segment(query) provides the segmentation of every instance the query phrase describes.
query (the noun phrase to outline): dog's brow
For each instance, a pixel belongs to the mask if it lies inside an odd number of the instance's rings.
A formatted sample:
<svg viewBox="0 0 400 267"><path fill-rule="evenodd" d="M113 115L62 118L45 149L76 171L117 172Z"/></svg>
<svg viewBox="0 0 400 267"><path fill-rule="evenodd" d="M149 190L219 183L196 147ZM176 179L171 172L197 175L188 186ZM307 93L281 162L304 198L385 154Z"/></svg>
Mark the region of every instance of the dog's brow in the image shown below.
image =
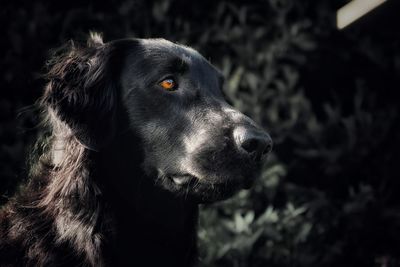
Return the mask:
<svg viewBox="0 0 400 267"><path fill-rule="evenodd" d="M189 64L183 59L179 57L175 57L169 61L167 68L171 70L172 71L180 73L185 73L189 68Z"/></svg>

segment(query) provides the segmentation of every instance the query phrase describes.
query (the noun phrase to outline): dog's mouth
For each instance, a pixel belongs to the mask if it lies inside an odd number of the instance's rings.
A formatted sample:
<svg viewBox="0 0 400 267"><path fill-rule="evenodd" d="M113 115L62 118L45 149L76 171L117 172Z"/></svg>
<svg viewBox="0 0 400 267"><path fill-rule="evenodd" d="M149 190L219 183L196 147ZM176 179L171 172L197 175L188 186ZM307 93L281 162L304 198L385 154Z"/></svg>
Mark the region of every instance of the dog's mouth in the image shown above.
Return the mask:
<svg viewBox="0 0 400 267"><path fill-rule="evenodd" d="M190 174L184 173L186 174L179 174L167 175L168 179L176 190L181 192L186 197L190 196L199 201L200 202L213 202L226 199L230 197L234 194L241 189L248 189L252 186L254 179L231 179L223 181L217 179L213 179L202 177L198 177Z"/></svg>
<svg viewBox="0 0 400 267"><path fill-rule="evenodd" d="M196 177L189 174L174 174L169 176L169 179L172 180L175 185L179 186L183 186L189 184L193 181L198 180Z"/></svg>
<svg viewBox="0 0 400 267"><path fill-rule="evenodd" d="M204 185L219 186L220 186L227 183L218 182L214 182L210 181L206 178L200 177L195 176L195 175L188 174L184 173L186 174L177 174L169 175L168 177L175 185L179 187L196 186Z"/></svg>
<svg viewBox="0 0 400 267"><path fill-rule="evenodd" d="M183 186L191 184L209 184L213 186L218 186L227 185L227 183L219 182L215 182L207 181L209 180L203 178L199 178L193 175L189 174L176 174L168 176L171 181L177 186ZM242 185L243 189L249 189L254 181L252 180L247 179L242 182L238 182L238 181L234 182L230 181L230 184L233 184L234 186L238 186Z"/></svg>

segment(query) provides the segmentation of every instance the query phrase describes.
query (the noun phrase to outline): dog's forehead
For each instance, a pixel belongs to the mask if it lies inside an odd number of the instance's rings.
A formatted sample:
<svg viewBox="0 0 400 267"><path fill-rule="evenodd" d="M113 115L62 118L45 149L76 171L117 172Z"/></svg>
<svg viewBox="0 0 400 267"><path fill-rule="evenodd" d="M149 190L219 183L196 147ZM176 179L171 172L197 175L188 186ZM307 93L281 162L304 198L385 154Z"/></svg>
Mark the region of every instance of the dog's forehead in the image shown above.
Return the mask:
<svg viewBox="0 0 400 267"><path fill-rule="evenodd" d="M161 38L155 39L140 39L139 41L144 51L148 57L159 57L163 58L174 57L180 59L188 65L193 68L200 68L204 71L213 72L220 78L221 74L219 70L214 66L197 51L191 47L180 44L175 43Z"/></svg>
<svg viewBox="0 0 400 267"><path fill-rule="evenodd" d="M173 55L181 57L185 60L191 61L194 60L205 60L203 56L194 49L184 45L180 44L174 43L165 39L158 38L156 39L140 39L139 41L142 46L144 50L150 54L158 54Z"/></svg>

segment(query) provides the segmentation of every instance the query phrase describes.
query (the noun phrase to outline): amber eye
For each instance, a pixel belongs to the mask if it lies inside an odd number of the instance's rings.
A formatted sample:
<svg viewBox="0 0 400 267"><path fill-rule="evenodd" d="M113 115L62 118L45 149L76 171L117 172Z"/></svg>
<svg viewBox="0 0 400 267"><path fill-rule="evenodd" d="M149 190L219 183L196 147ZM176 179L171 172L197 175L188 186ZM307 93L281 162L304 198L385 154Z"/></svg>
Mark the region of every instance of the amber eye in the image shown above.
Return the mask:
<svg viewBox="0 0 400 267"><path fill-rule="evenodd" d="M158 84L166 90L171 91L173 91L177 89L177 84L173 78L167 78L163 80Z"/></svg>

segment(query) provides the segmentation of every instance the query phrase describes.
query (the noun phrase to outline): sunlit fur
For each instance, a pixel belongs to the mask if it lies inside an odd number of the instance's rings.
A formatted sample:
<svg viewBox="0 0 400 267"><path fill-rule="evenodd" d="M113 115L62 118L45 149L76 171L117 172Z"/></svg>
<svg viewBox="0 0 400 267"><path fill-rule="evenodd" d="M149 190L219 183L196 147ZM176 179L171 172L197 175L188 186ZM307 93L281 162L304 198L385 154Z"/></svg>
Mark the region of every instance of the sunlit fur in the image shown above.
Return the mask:
<svg viewBox="0 0 400 267"><path fill-rule="evenodd" d="M62 87L63 77L68 72L67 68L76 63L80 63L80 49L71 44L59 51L63 55L50 63L48 77L50 81L46 88L46 92L40 104L43 112L44 119L43 124L47 130L36 144L32 157L32 164L29 182L1 211L0 220L0 266L104 266L103 257L101 252L103 239L112 231L111 218L106 211L101 210L102 201L99 197L102 193L90 173L92 152L77 139L75 130L62 121L49 101L55 87ZM87 48L90 52L95 53L94 43L90 43ZM98 36L94 36L89 42L99 42ZM79 98L73 101L87 102L91 100ZM62 156L57 158L61 150ZM71 97L76 97L71 93Z"/></svg>

